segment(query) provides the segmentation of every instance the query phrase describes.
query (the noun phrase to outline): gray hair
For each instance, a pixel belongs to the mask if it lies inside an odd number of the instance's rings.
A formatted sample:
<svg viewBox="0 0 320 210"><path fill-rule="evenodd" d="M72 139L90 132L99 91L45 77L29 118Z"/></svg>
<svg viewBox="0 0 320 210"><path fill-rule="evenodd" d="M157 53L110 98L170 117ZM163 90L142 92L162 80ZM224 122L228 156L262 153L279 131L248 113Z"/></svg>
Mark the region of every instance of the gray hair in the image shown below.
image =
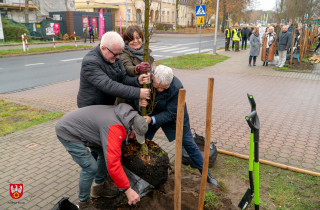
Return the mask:
<svg viewBox="0 0 320 210"><path fill-rule="evenodd" d="M167 85L171 84L171 83L173 79L173 72L171 68L163 65L158 65L154 72L154 79L157 78L159 83L163 85Z"/></svg>
<svg viewBox="0 0 320 210"><path fill-rule="evenodd" d="M272 26L271 25L268 29L268 30L271 29L274 31L274 27Z"/></svg>
<svg viewBox="0 0 320 210"><path fill-rule="evenodd" d="M101 41L101 45L106 46L110 48L113 46L111 45L117 44L123 49L125 45L123 40L121 36L116 32L112 31L108 31L110 32L106 32L102 37Z"/></svg>

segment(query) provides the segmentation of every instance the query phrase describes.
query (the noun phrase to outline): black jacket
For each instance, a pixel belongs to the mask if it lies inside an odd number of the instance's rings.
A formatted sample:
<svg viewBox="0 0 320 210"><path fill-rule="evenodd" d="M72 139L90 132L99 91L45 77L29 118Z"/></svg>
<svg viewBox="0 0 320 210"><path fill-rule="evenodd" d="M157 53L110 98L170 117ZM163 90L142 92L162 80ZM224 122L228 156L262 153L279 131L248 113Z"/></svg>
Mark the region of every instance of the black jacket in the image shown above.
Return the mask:
<svg viewBox="0 0 320 210"><path fill-rule="evenodd" d="M242 38L249 38L250 36L249 37L250 31L250 29L248 28L244 28L241 30L241 34Z"/></svg>
<svg viewBox="0 0 320 210"><path fill-rule="evenodd" d="M155 100L156 104L152 113L150 116L154 116L157 124L153 125L149 124L149 130L153 130L161 127L166 136L170 142L175 140L176 129L176 125L177 109L179 89L184 87L181 82L177 77L174 77L171 83L169 88L165 90L158 95ZM187 106L185 106L184 116L183 135L190 131L190 125L189 118L187 110ZM134 102L138 108L139 102L138 100ZM150 126L153 127L154 128L150 128Z"/></svg>
<svg viewBox="0 0 320 210"><path fill-rule="evenodd" d="M88 106L93 105L114 105L117 96L126 99L132 100L139 99L140 93L140 88L136 87L141 87L138 81L138 77L131 77L127 75L126 70L123 65L120 56L114 63L110 63L102 54L100 48L100 43L97 47L92 50L83 58L80 76L80 84L79 91L77 97L77 104L79 108Z"/></svg>
<svg viewBox="0 0 320 210"><path fill-rule="evenodd" d="M295 38L298 38L299 34L300 36L300 32L297 28L295 31Z"/></svg>

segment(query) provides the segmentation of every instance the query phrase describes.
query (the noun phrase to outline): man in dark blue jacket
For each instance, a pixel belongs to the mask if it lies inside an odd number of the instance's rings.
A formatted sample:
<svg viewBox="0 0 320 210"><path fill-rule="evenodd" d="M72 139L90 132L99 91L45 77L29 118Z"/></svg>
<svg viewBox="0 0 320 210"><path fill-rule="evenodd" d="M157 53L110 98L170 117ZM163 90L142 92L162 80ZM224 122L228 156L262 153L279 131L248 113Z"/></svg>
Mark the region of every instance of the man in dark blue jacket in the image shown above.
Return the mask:
<svg viewBox="0 0 320 210"><path fill-rule="evenodd" d="M159 128L161 128L170 142L175 141L176 127L176 121L177 111L178 97L179 89L184 87L178 78L173 76L173 73L171 68L161 65L159 65L155 70L152 76L152 85L155 90L155 106L150 116L144 116L149 124L149 127L145 137L152 141L155 134ZM184 114L183 137L183 146L194 163L199 171L202 173L203 161L203 157L198 147L194 141L191 131L190 127L189 118L186 105L185 108ZM207 181L212 184L218 186L218 183L210 173L209 170ZM139 107L146 107L149 103L144 99L139 99Z"/></svg>

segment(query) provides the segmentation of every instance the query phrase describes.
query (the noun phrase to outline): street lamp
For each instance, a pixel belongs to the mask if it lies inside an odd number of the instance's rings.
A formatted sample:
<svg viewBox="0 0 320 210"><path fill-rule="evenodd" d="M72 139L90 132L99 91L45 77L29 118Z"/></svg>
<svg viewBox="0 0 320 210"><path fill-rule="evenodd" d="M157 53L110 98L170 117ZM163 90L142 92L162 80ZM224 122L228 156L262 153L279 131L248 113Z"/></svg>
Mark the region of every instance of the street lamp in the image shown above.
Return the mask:
<svg viewBox="0 0 320 210"><path fill-rule="evenodd" d="M89 2L91 1L86 1L88 6L88 13L89 11Z"/></svg>

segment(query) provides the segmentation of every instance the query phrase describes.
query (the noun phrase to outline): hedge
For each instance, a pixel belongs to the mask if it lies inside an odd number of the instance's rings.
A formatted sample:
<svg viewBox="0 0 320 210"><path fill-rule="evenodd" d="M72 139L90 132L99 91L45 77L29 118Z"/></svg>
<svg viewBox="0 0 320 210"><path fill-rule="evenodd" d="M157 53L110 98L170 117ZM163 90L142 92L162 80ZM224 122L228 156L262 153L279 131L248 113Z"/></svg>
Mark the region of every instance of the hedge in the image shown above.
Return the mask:
<svg viewBox="0 0 320 210"><path fill-rule="evenodd" d="M9 20L3 19L2 24L3 22L3 29L4 33L5 41L21 41L21 34L22 36L25 32L28 35L30 35L29 32L25 26L21 24L13 24L8 21Z"/></svg>

